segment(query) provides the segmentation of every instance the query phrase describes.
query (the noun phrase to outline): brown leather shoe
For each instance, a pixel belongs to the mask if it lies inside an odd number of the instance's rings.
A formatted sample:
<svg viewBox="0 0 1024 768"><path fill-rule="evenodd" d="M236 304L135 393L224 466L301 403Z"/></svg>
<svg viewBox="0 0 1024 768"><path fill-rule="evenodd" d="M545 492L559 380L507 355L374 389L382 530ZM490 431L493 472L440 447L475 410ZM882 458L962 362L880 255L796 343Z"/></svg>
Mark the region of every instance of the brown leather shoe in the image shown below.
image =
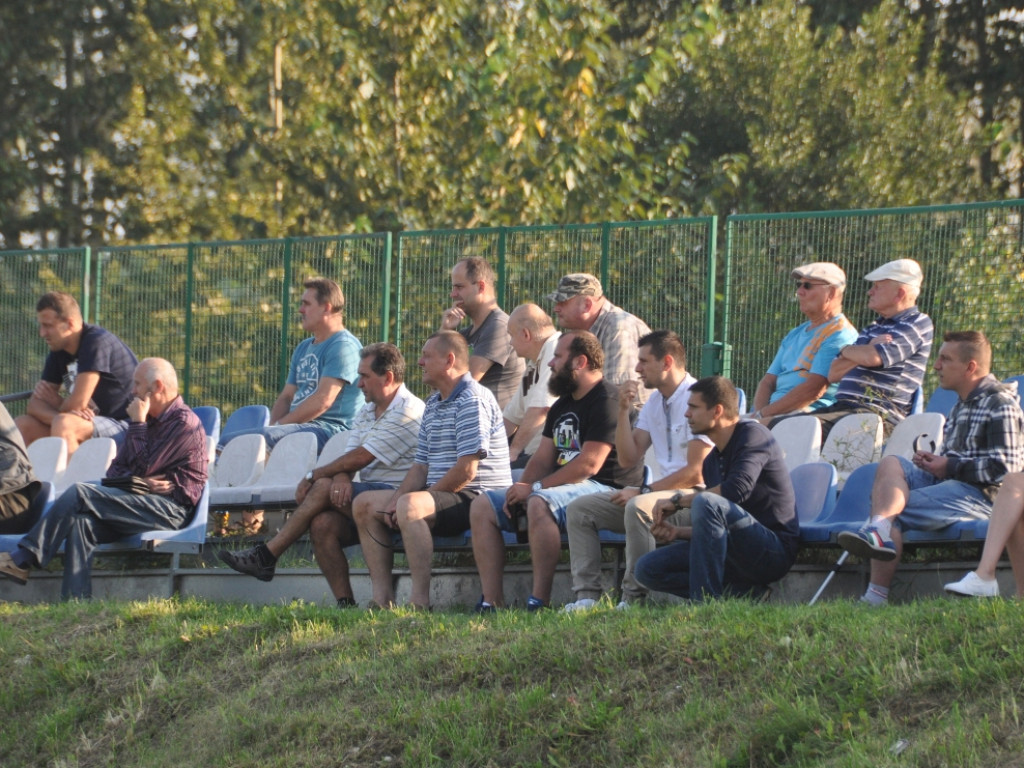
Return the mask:
<svg viewBox="0 0 1024 768"><path fill-rule="evenodd" d="M10 580L22 585L26 585L30 572L28 569L17 566L8 552L0 552L0 574Z"/></svg>

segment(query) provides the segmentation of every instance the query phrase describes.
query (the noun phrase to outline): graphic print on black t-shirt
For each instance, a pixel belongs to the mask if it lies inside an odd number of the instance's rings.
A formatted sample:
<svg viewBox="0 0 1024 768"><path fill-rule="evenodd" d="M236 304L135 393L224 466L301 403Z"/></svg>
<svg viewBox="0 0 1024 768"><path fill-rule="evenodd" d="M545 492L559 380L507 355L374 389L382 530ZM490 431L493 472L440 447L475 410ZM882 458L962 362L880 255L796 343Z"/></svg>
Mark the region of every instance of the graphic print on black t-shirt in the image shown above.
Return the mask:
<svg viewBox="0 0 1024 768"><path fill-rule="evenodd" d="M557 463L559 467L565 465L580 453L581 447L580 427L577 416L574 412L568 412L560 415L554 425L553 434L553 440L558 454Z"/></svg>

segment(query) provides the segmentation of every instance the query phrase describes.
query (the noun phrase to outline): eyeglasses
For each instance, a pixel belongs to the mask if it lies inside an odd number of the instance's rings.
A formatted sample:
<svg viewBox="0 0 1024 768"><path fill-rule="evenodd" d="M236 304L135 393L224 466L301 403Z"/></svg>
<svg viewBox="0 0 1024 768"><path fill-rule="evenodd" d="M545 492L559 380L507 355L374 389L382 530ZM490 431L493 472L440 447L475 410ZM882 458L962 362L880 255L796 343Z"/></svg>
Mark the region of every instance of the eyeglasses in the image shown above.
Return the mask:
<svg viewBox="0 0 1024 768"><path fill-rule="evenodd" d="M795 283L795 287L798 291L801 287L806 290L809 290L815 287L826 286L829 284L825 283L814 283L807 281L798 281Z"/></svg>

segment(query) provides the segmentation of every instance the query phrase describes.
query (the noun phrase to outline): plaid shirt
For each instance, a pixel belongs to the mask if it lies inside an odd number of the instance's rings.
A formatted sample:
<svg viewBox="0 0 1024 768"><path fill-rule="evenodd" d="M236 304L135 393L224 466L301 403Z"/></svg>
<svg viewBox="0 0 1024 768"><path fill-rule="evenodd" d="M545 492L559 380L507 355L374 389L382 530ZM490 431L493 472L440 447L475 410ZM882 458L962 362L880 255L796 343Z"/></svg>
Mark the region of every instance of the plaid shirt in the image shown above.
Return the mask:
<svg viewBox="0 0 1024 768"><path fill-rule="evenodd" d="M616 387L626 380L637 379L636 368L638 360L638 342L640 338L651 332L650 328L640 319L606 300L589 330L600 340L605 356L603 371L603 378ZM638 395L641 402L645 402L649 393L644 387L640 385Z"/></svg>
<svg viewBox="0 0 1024 768"><path fill-rule="evenodd" d="M958 480L979 487L991 497L1007 473L1021 471L1024 467L1024 415L1019 405L1014 386L1003 384L990 375L983 379L965 400L959 400L952 409L946 426L941 453L949 460L945 478Z"/></svg>

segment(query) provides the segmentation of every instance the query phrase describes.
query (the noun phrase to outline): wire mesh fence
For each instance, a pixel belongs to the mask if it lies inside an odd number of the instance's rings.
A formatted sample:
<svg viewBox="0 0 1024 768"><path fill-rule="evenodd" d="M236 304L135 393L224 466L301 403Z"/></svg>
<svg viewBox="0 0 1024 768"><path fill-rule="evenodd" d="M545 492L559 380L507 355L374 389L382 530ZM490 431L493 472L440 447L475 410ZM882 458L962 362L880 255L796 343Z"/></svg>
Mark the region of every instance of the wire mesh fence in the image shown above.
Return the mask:
<svg viewBox="0 0 1024 768"><path fill-rule="evenodd" d="M848 273L844 309L852 324L861 329L874 319L867 307L868 284L862 277L885 262L901 258L913 258L921 264L925 280L917 305L934 319L937 341L948 330L982 330L992 339L995 375L1002 377L1024 371L1024 349L1019 332L1024 295L1024 200L994 203L883 210L736 216L728 218L720 338L732 347L730 376L750 393L765 372L784 333L805 320L797 308L791 272L794 267L816 261L834 261ZM926 394L935 388L934 372L929 371L924 387Z"/></svg>
<svg viewBox="0 0 1024 768"><path fill-rule="evenodd" d="M506 311L530 300L551 311L547 297L564 273L584 271L598 275L610 300L645 320L650 327L677 330L690 350L690 370L707 374L707 361L699 362L698 348L717 340L731 347L724 372L751 394L787 331L804 320L795 302L791 269L809 261L835 261L847 271L846 313L858 329L871 321L863 275L888 260L905 257L920 261L926 277L919 305L934 318L937 331L983 329L993 341L997 376L1024 372L1024 342L1019 331L1024 297L1024 200L994 203L890 210L734 216L727 220L724 259L717 256L718 220L713 217L666 221L454 230L238 242L43 251L0 251L0 315L4 330L0 361L0 394L32 389L47 351L36 330L34 304L48 290L66 290L78 298L87 317L119 335L141 356L168 357L182 373L184 391L190 403L217 405L226 415L241 405L273 402L285 379L290 354L303 335L297 312L303 281L318 274L338 281L346 295L345 324L363 342L394 340L408 357L410 387L424 395L414 364L423 343L450 304L450 270L462 257L482 256L495 266L499 303Z"/></svg>

